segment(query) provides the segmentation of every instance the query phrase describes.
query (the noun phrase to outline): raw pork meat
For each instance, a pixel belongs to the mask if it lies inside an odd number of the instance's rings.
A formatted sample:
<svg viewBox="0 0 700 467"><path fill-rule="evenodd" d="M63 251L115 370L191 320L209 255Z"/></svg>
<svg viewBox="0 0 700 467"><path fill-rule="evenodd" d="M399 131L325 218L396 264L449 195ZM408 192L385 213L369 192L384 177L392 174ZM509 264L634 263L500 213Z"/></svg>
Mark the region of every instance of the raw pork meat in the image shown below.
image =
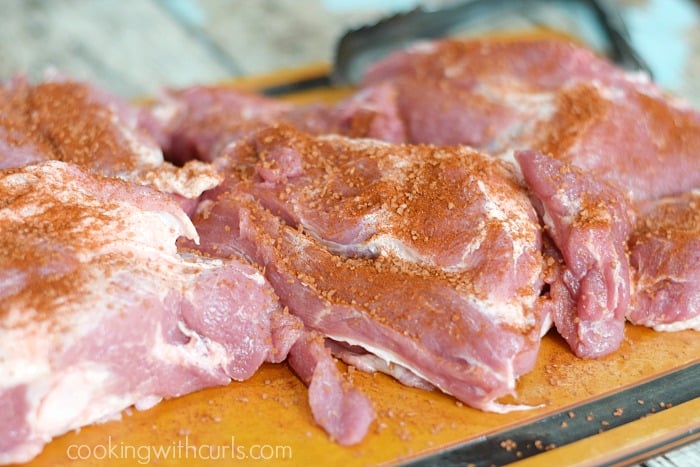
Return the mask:
<svg viewBox="0 0 700 467"><path fill-rule="evenodd" d="M375 415L371 402L362 394L345 381L330 352L325 345L323 336L315 332L306 332L291 348L287 362L295 372L309 387L309 401L314 418L335 441L343 445L350 445L358 443L364 438Z"/></svg>
<svg viewBox="0 0 700 467"><path fill-rule="evenodd" d="M326 339L326 346L330 348L333 355L349 365L366 373L374 373L379 372L387 374L406 386L432 391L435 387L406 368L387 361L377 356L366 351L361 347L349 345L334 341L331 339Z"/></svg>
<svg viewBox="0 0 700 467"><path fill-rule="evenodd" d="M554 94L565 85L573 81L589 81L602 78L619 82L625 79L624 73L608 62L597 57L589 50L563 41L553 39L522 41L494 40L445 40L419 44L404 51L393 54L372 66L364 78L365 93L377 85L391 84L397 88L400 115L405 124L408 138L410 142L441 144L465 144L495 153L511 149L514 138L532 131L533 122L550 117L553 110Z"/></svg>
<svg viewBox="0 0 700 467"><path fill-rule="evenodd" d="M76 428L117 416L126 407L148 408L164 397L173 397L203 388L249 378L264 361L281 362L301 332L300 322L280 307L277 296L258 270L235 259L212 259L177 253L175 242L180 235L198 240L194 226L172 198L145 187L92 175L59 160L0 171L0 374L0 463L21 462L32 459L52 437Z"/></svg>
<svg viewBox="0 0 700 467"><path fill-rule="evenodd" d="M262 131L230 152L231 170L236 172L216 196L201 203L193 221L202 237L201 249L223 257L239 251L261 264L283 303L309 327L340 343L360 347L471 405L486 410L505 411L517 408L500 404L494 400L514 391L516 377L532 369L542 333L548 326L548 318L534 311L541 288L540 229L532 206L505 165L467 148L449 148L398 146L371 140L354 140L338 136L313 138L285 126Z"/></svg>
<svg viewBox="0 0 700 467"><path fill-rule="evenodd" d="M630 260L634 276L634 299L627 317L632 323L651 327L660 331L675 331L685 329L700 330L700 192L695 191L676 197L663 199L638 207L639 219L630 238Z"/></svg>
<svg viewBox="0 0 700 467"><path fill-rule="evenodd" d="M416 78L420 80L439 81L460 86L464 90L478 90L483 80L491 79L495 85L512 86L528 91L554 91L570 81L602 81L610 83L628 83L635 75L629 74L587 48L559 38L507 38L466 39L447 39L420 43L396 53L370 66L362 82L369 84L390 79ZM637 77L639 81L647 82L643 77Z"/></svg>
<svg viewBox="0 0 700 467"><path fill-rule="evenodd" d="M88 84L55 77L33 87L25 79L17 78L0 85L0 168L14 168L41 161L58 160L76 164L97 174L124 179L189 198L195 198L221 181L214 168L199 161L194 161L181 168L164 162L162 151L153 139L138 128L141 117L138 109Z"/></svg>
<svg viewBox="0 0 700 467"><path fill-rule="evenodd" d="M158 140L167 158L179 164L195 159L212 161L223 147L231 141L236 140L254 131L277 121L280 115L293 109L293 105L229 87L193 86L182 90L165 91L156 102L147 108L153 118L142 121L142 126Z"/></svg>
<svg viewBox="0 0 700 467"><path fill-rule="evenodd" d="M550 119L539 123L531 135L520 138L515 144L520 147L533 148L579 167L603 180L613 182L634 200L657 199L664 196L682 193L700 185L700 165L698 161L698 149L700 145L700 113L679 103L635 89L608 87L595 83L568 87L557 93L555 111Z"/></svg>
<svg viewBox="0 0 700 467"><path fill-rule="evenodd" d="M561 253L566 266L560 273L555 275L550 294L555 303L553 317L556 328L579 357L599 357L615 351L621 343L624 336L625 315L630 302L630 273L625 248L627 238L631 231L633 220L630 207L624 195L613 185L599 181L577 168L554 158L532 151L522 151L515 154L526 183L543 209L542 215L548 233Z"/></svg>
<svg viewBox="0 0 700 467"><path fill-rule="evenodd" d="M666 95L644 76L627 73L585 48L557 39L541 40L445 40L423 44L395 54L376 64L367 72L363 92L371 94L376 86L383 95L387 85L396 87L398 114L404 124L408 143L465 144L510 159L515 149L535 149L576 165L618 185L635 199L655 199L662 196L684 192L700 185L700 169L697 163L697 149L700 145L700 113Z"/></svg>
<svg viewBox="0 0 700 467"><path fill-rule="evenodd" d="M700 144L700 113L666 95L643 75L627 73L587 49L559 39L532 40L443 40L420 45L393 55L374 65L368 72L362 90L336 104L294 105L229 88L195 87L167 94L153 109L167 155L179 163L195 158L208 161L217 160L226 146L273 123L285 123L315 135L336 133L352 137L369 137L387 141L448 145L465 144L512 161L514 149L535 149L588 170L618 185L634 199L651 199L684 192L700 185L695 150Z"/></svg>
<svg viewBox="0 0 700 467"><path fill-rule="evenodd" d="M403 124L398 117L396 103L396 90L391 86L378 86L370 92L359 92L336 104L315 103L299 106L230 87L193 86L182 90L165 92L156 103L146 108L144 114L151 116L142 120L142 126L159 141L168 159L179 164L195 159L212 162L219 157L226 146L274 123L285 123L315 135L334 133L355 137L370 137L392 142L399 142L405 139Z"/></svg>
<svg viewBox="0 0 700 467"><path fill-rule="evenodd" d="M404 124L407 141L416 143L469 144L512 162L518 150L533 150L583 170L587 175L578 174L554 205L544 205L548 227L560 230L552 235L566 266L552 269L549 294L556 326L579 356L601 356L616 349L622 337L623 318L629 299L628 262L624 254L626 235L631 231L628 201L654 200L700 187L700 165L696 154L700 144L700 112L665 94L645 77L627 73L587 49L558 39L536 40L446 40L423 44L391 56L371 67L365 79L363 92L371 94L376 87L395 86L399 116ZM557 184L544 169L560 164L541 155L528 156L526 164L534 164L524 176L537 197L551 198ZM591 183L602 190L593 192L612 219L606 227L584 210L578 220L569 216L578 213L584 192L578 190ZM587 240L599 235L607 237L594 243ZM607 181L618 187L621 193L603 183ZM596 273L585 271L590 266Z"/></svg>

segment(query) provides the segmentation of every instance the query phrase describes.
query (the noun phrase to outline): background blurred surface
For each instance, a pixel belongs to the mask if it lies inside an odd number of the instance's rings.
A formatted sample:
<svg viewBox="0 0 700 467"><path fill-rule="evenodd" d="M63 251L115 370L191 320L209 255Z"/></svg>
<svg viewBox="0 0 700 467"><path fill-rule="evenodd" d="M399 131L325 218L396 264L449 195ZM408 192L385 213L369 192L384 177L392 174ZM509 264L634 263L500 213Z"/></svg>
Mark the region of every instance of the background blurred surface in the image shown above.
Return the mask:
<svg viewBox="0 0 700 467"><path fill-rule="evenodd" d="M336 38L347 28L376 18L396 7L411 7L405 2L358 2L357 8L343 6L348 2L312 0L243 0L231 1L209 0L0 0L0 80L24 71L36 79L50 65L78 78L94 80L121 94L130 96L148 94L163 85L181 86L198 82L215 82L234 76L262 73L330 59ZM372 3L383 4L381 9Z"/></svg>
<svg viewBox="0 0 700 467"><path fill-rule="evenodd" d="M52 0L0 0L0 81L22 72L37 80L49 68L55 68L73 77L92 81L111 91L130 98L151 95L164 86L179 87L197 83L213 83L237 76L266 73L281 69L332 61L336 42L345 30L375 21L388 14L409 9L419 4L430 7L452 2L448 0L417 1L412 0ZM650 66L657 81L667 89L689 99L696 107L700 107L700 6L693 0L614 0L627 24L634 45ZM654 467L700 465L700 442L645 463Z"/></svg>
<svg viewBox="0 0 700 467"><path fill-rule="evenodd" d="M37 80L48 67L54 67L76 78L92 80L115 92L128 97L148 95L165 85L178 87L201 82L211 83L235 76L265 73L279 69L332 60L336 42L346 29L369 23L394 12L407 10L418 5L432 7L455 2L450 0L155 0L0 0L0 80L23 71ZM692 0L612 0L626 21L633 43L651 67L655 77L663 86L700 104L700 5Z"/></svg>

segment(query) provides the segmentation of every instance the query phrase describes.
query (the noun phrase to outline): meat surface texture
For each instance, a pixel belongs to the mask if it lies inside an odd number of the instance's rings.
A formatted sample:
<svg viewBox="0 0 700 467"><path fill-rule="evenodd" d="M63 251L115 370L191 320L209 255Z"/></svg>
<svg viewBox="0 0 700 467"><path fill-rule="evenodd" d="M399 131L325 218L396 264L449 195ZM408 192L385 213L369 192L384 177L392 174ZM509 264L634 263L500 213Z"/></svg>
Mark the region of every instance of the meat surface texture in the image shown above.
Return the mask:
<svg viewBox="0 0 700 467"><path fill-rule="evenodd" d="M51 438L78 427L116 417L127 407L147 408L166 398L250 377L264 361L281 362L301 332L300 322L280 308L277 296L258 270L236 259L210 259L177 252L175 242L179 235L198 240L193 225L171 197L145 187L91 175L72 165L54 161L0 171L0 373L0 463L21 462L32 459Z"/></svg>
<svg viewBox="0 0 700 467"><path fill-rule="evenodd" d="M697 162L697 149L700 145L700 113L678 100L666 95L643 75L627 73L585 48L557 39L531 40L445 40L423 44L395 54L374 65L365 76L364 93L380 92L386 94L385 86L395 87L397 114L405 126L406 141L416 143L447 144L466 144L512 161L513 150L535 149L578 166L618 185L635 199L651 199L684 192L700 186L700 173Z"/></svg>
<svg viewBox="0 0 700 467"><path fill-rule="evenodd" d="M315 103L299 106L230 87L193 86L185 89L166 91L155 103L144 109L144 115L151 116L141 120L141 126L160 143L168 159L179 164L196 159L212 162L221 156L227 146L273 124L284 123L311 134L317 135L334 133L355 137L369 137L391 142L400 142L405 140L403 124L397 115L396 90L391 86L378 86L370 92L359 92L335 104Z"/></svg>
<svg viewBox="0 0 700 467"><path fill-rule="evenodd" d="M669 97L643 75L626 72L585 48L557 38L522 40L444 40L421 44L394 54L370 67L361 90L337 103L298 106L231 88L194 87L168 93L153 107L158 135L169 157L179 163L193 159L213 161L231 144L271 124L285 123L315 135L332 134L380 139L385 141L450 145L465 144L513 162L514 150L535 149L585 169L617 185L633 199L643 200L681 193L700 186L700 174L696 161L696 149L700 144L700 113L677 99Z"/></svg>
<svg viewBox="0 0 700 467"><path fill-rule="evenodd" d="M390 82L397 88L400 115L406 126L408 141L420 143L447 144L465 144L494 153L510 149L514 140L533 131L535 121L548 119L554 110L555 93L570 82L599 80L625 82L625 74L605 60L598 58L590 50L559 40L445 40L419 44L404 51L395 53L372 66L364 78L365 91Z"/></svg>
<svg viewBox="0 0 700 467"><path fill-rule="evenodd" d="M314 418L335 441L343 445L350 445L358 443L364 439L375 416L375 412L369 399L356 389L352 388L349 382L345 380L329 350L325 345L323 336L315 332L306 332L291 348L287 362L295 372L308 386L308 398Z"/></svg>
<svg viewBox="0 0 700 467"><path fill-rule="evenodd" d="M530 136L523 136L514 146L533 148L579 167L601 179L615 184L633 200L651 200L682 193L700 185L700 167L697 149L700 145L700 113L680 103L675 103L669 98L631 87L616 87L595 82L568 87L558 92L555 101L555 110L551 118L538 124Z"/></svg>
<svg viewBox="0 0 700 467"><path fill-rule="evenodd" d="M352 446L366 437L376 415L370 400L356 389L337 364L336 357L364 372L385 372L407 386L442 391L475 408L502 413L530 408L529 401L514 400L518 378L533 369L542 337L553 324L577 356L594 359L615 352L624 338L625 320L659 330L700 329L700 112L665 94L645 76L627 73L589 50L561 39L442 40L413 46L372 66L358 91L334 104L297 105L232 88L198 86L164 92L153 104L134 106L89 85L55 75L34 86L21 76L0 84L0 372L0 464L29 461L54 437L82 426L117 417L128 406L145 409L166 398L249 378L265 362L285 361L309 388L309 406L316 422L338 443Z"/></svg>
<svg viewBox="0 0 700 467"><path fill-rule="evenodd" d="M230 142L241 138L254 131L277 121L282 114L293 109L292 105L252 93L228 87L193 86L185 89L165 91L149 108L152 118L143 125L158 141L169 159L180 164L195 159L210 161L214 160L221 149Z"/></svg>
<svg viewBox="0 0 700 467"><path fill-rule="evenodd" d="M558 39L506 40L444 40L421 44L392 55L371 67L364 80L363 93L370 94L377 88L391 86L396 90L394 104L409 143L468 144L514 163L528 174L522 174L546 214L545 222L559 251L549 281L549 302L557 327L580 356L598 356L614 351L622 337L622 319L631 295L625 248L626 237L631 231L630 205L685 193L700 186L700 166L697 152L700 147L700 113L677 98L670 97L644 76L627 73L585 48ZM566 188L548 176L545 165L582 169ZM581 208L590 193L599 205L597 212ZM676 261L688 261L683 270L693 270L693 259L682 254ZM570 192L556 199L549 197L558 189ZM603 275L599 278L584 269L589 267ZM646 303L650 299L641 297L631 303ZM593 301L597 289L606 293ZM588 194L582 186L598 187ZM611 219L606 227L601 220L607 215ZM678 314L679 327L688 326ZM680 309L689 296L682 294ZM599 234L607 238L590 242ZM683 239L677 248L684 249Z"/></svg>
<svg viewBox="0 0 700 467"><path fill-rule="evenodd" d="M201 249L221 257L239 251L261 265L284 304L310 328L335 341L364 349L388 363L405 368L422 380L477 408L499 411L521 408L499 404L495 399L514 392L516 378L532 368L547 317L539 315L533 309L541 288L540 229L532 206L506 166L468 148L443 148L393 145L371 140L354 140L337 136L316 139L285 126L261 131L230 154L232 171L238 172L216 196L203 202L193 220L202 238Z"/></svg>
<svg viewBox="0 0 700 467"><path fill-rule="evenodd" d="M639 218L630 239L630 259L634 276L634 299L627 317L632 323L651 327L660 331L674 331L686 329L700 330L700 192L696 191L676 197L662 199L639 207Z"/></svg>
<svg viewBox="0 0 700 467"><path fill-rule="evenodd" d="M96 174L124 179L188 198L195 198L221 181L214 168L199 161L194 161L181 168L164 162L162 150L147 133L139 129L140 111L115 96L106 93L91 85L58 77L54 77L34 86L20 77L0 85L0 168L12 168L47 160L58 160L78 165Z"/></svg>
<svg viewBox="0 0 700 467"><path fill-rule="evenodd" d="M555 303L553 319L558 331L579 357L599 357L617 350L624 337L625 316L630 302L630 273L625 248L627 238L631 231L633 221L630 207L624 195L613 185L599 181L576 167L534 151L523 151L515 154L525 181L542 207L542 216L548 233L561 253L565 266L551 285L551 296Z"/></svg>

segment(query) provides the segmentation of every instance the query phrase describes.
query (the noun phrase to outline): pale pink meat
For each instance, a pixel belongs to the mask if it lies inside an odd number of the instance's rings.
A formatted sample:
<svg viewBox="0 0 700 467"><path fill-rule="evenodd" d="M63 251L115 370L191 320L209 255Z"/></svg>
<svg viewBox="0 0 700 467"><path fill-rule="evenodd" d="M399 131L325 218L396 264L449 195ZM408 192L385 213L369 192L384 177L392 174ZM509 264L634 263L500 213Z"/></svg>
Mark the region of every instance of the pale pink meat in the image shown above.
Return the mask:
<svg viewBox="0 0 700 467"><path fill-rule="evenodd" d="M312 331L306 333L296 341L289 352L288 363L294 371L308 386L308 398L314 418L331 437L335 441L342 445L353 445L363 440L376 416L373 406L369 399L345 380L329 350L325 347L323 335Z"/></svg>
<svg viewBox="0 0 700 467"><path fill-rule="evenodd" d="M514 150L534 149L571 163L614 183L635 199L655 199L662 196L681 193L700 186L700 168L697 163L697 149L700 145L700 113L681 101L666 94L644 76L625 72L586 48L556 39L519 41L500 40L445 40L422 44L392 55L376 64L368 71L362 92L371 94L376 87L394 86L398 115L405 126L406 142L438 144L466 144L510 160Z"/></svg>
<svg viewBox="0 0 700 467"><path fill-rule="evenodd" d="M532 91L554 90L571 81L588 80L602 80L615 83L629 81L629 75L588 48L556 38L543 38L519 40L480 39L446 39L420 43L392 55L372 65L362 80L366 84L405 77L429 80L452 80L454 85L463 89L475 88L486 76L505 84L516 84L521 88Z"/></svg>
<svg viewBox="0 0 700 467"><path fill-rule="evenodd" d="M700 192L694 191L679 196L661 199L638 207L638 221L629 241L630 259L634 277L634 298L627 316L632 323L651 327L660 331L676 331L686 329L700 330Z"/></svg>
<svg viewBox="0 0 700 467"><path fill-rule="evenodd" d="M234 145L226 154L227 164L243 178L244 189L254 195L261 204L292 225L299 225L330 250L345 256L375 257L383 251L420 264L453 272L492 269L492 256L515 256L515 261L523 261L522 268L489 271L489 277L475 277L476 283L485 290L502 286L512 296L522 280L530 283L533 277L518 277L518 273L533 273L527 267L537 263L535 214L508 167L469 148L447 148L415 146L398 146L371 140L355 140L333 135L312 138L285 125L260 131L252 140ZM517 232L525 228L533 244L520 243ZM494 274L499 277L498 285L488 284ZM520 214L509 220L508 211L512 209ZM483 242L488 243L490 254L486 253Z"/></svg>
<svg viewBox="0 0 700 467"><path fill-rule="evenodd" d="M361 347L341 343L330 339L326 339L326 346L330 348L333 355L347 364L366 373L375 373L379 372L391 376L405 386L414 387L430 391L436 388L431 384L406 368L392 362L388 362L380 357L368 352Z"/></svg>
<svg viewBox="0 0 700 467"><path fill-rule="evenodd" d="M223 146L255 130L277 121L279 115L294 108L291 104L268 98L251 92L247 92L231 87L194 86L185 89L165 91L149 109L153 118L144 126L156 137L168 158L173 161L181 164L194 159L209 161L213 160Z"/></svg>
<svg viewBox="0 0 700 467"><path fill-rule="evenodd" d="M533 151L522 151L515 154L526 183L541 206L543 220L548 233L561 253L565 266L553 279L550 293L555 302L553 319L558 331L579 357L599 357L615 351L623 341L625 316L630 302L630 270L625 248L627 238L632 229L633 217L628 200L615 186L601 181L577 168L559 160Z"/></svg>
<svg viewBox="0 0 700 467"><path fill-rule="evenodd" d="M130 405L144 410L165 398L248 378L265 362L287 362L309 389L308 402L315 421L338 443L351 446L364 439L376 415L370 400L350 385L333 357L366 372L381 371L410 386L444 392L473 407L498 413L529 408L528 401L504 404L501 398L515 395L517 378L533 369L541 338L553 322L576 355L592 359L613 353L623 340L625 320L662 330L700 329L700 194L700 164L700 112L668 96L644 76L627 73L583 47L559 40L446 40L420 44L372 66L360 91L335 104L295 105L233 88L197 86L163 93L153 105L133 106L88 84L54 76L34 86L21 76L0 84L0 408L0 463L30 461L53 436L116 416Z"/></svg>
<svg viewBox="0 0 700 467"><path fill-rule="evenodd" d="M371 93L376 86L392 86L396 89L398 114L405 126L407 141L420 143L469 144L510 161L518 150L534 150L583 170L594 183L609 182L619 188L619 193L612 195L607 189L597 194L613 216L619 216L619 227L608 226L610 238L588 242L586 238L603 232L585 225L590 216L583 212L581 223L570 222L568 208L575 212L584 199L571 185L568 205L544 221L570 223L565 232L554 239L560 250L568 241L570 252L562 251L567 266L559 270L550 286L550 297L557 297L554 316L558 327L579 355L593 356L610 352L621 338L622 317L630 295L628 272L598 276L584 270L587 264L616 264L615 256L626 269L628 262L622 260L630 216L617 212L629 210L625 196L633 201L653 200L666 196L679 194L700 186L700 166L697 161L697 149L700 145L700 113L678 99L668 95L642 75L627 73L587 49L561 40L539 39L526 41L492 40L445 40L421 44L393 55L371 67L364 81L363 92ZM525 175L527 184L549 177L540 167ZM678 298L682 310L689 295L676 286L679 296L665 299L669 303ZM685 270L693 269L693 260L681 254L678 261L686 261ZM589 243L582 251L574 251L573 245ZM606 312L616 324L604 325ZM602 328L596 331L589 324L599 321ZM610 333L609 344L603 344L605 333ZM579 321L581 311L587 318L582 325ZM608 250L609 260L601 253Z"/></svg>
<svg viewBox="0 0 700 467"><path fill-rule="evenodd" d="M264 361L281 362L301 332L301 322L283 310L275 293L257 269L237 259L212 259L177 251L175 241L180 235L198 240L193 225L171 197L148 188L113 179L98 177L60 161L51 162L0 171L0 272L0 370L3 375L0 396L0 463L23 462L32 459L51 438L82 426L118 416L126 407L148 408L163 399L250 377Z"/></svg>
<svg viewBox="0 0 700 467"><path fill-rule="evenodd" d="M161 149L150 136L139 128L140 110L119 98L89 84L55 76L34 86L22 77L0 84L0 168L11 168L48 160L58 160L78 165L96 174L124 179L186 198L196 198L204 191L217 185L221 180L214 168L199 161L194 161L182 167L176 167L164 161Z"/></svg>
<svg viewBox="0 0 700 467"><path fill-rule="evenodd" d="M369 92L359 92L335 104L317 103L295 106L289 103L231 87L194 86L189 88L165 92L154 104L144 109L140 125L159 141L168 159L179 164L196 159L215 162L227 146L272 124L285 123L311 134L341 134L353 137L368 137L393 142L405 141L405 130L398 114L396 90L391 86L378 86Z"/></svg>
<svg viewBox="0 0 700 467"><path fill-rule="evenodd" d="M647 92L643 89L607 86L599 83L582 83L561 90L555 98L555 110L550 119L540 122L530 135L523 135L513 146L535 149L577 166L601 179L614 183L633 200L651 200L688 191L700 185L700 165L697 160L700 146L700 112L666 97Z"/></svg>
<svg viewBox="0 0 700 467"><path fill-rule="evenodd" d="M312 138L288 127L263 130L232 154L231 169L239 172L215 196L203 202L193 220L202 238L201 249L218 256L242 253L262 266L283 303L309 327L336 341L360 347L386 361L404 367L419 378L473 406L488 410L504 411L512 409L495 400L514 391L516 378L532 368L546 319L532 310L541 290L540 230L532 207L512 175L502 164L469 149L397 146L368 140L353 140L337 136ZM279 170L271 155L282 150L295 152L302 170L279 171L275 177L261 176L258 169Z"/></svg>
<svg viewBox="0 0 700 467"><path fill-rule="evenodd" d="M556 92L569 83L602 79L606 81L625 82L625 74L587 49L559 40L500 41L496 40L458 40L449 39L419 44L391 55L370 67L363 81L364 92L369 92L377 86L393 85L398 95L399 115L406 127L407 142L445 144L465 144L493 153L499 153L511 149L521 135L531 134L535 122L551 117Z"/></svg>

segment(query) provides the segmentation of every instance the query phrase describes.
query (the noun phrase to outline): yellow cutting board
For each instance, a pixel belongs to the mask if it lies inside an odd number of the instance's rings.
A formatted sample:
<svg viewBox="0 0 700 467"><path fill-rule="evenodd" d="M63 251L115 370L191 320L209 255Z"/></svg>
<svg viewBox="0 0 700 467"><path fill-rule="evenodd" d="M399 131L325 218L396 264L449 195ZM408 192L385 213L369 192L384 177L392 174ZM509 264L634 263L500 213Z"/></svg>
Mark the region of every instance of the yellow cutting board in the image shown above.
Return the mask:
<svg viewBox="0 0 700 467"><path fill-rule="evenodd" d="M341 365L356 386L374 402L378 416L365 440L356 446L342 447L332 442L314 422L307 402L305 386L293 375L285 364L266 364L248 381L202 391L162 403L147 411L127 410L120 420L87 427L54 439L30 465L34 467L70 465L240 465L371 465L408 461L563 411L571 416L585 417L572 411L580 404L700 363L700 332L658 333L645 328L627 325L625 342L614 355L595 360L582 360L575 357L564 342L553 332L544 337L536 369L518 380L518 397L507 401L540 406L532 410L505 414L487 413L472 409L444 394L405 387L381 374L366 374ZM673 439L676 434L691 431L700 425L700 405L697 400L672 408L663 401L637 400L638 405L648 404L650 413L660 413L566 446L537 446L546 464L559 465L594 459L609 459L609 454L659 440ZM322 75L329 69L325 64L234 82L235 86L250 89L268 87ZM322 88L286 96L289 100L300 102L337 100L350 90ZM607 417L589 417L586 421L603 431L621 413L611 410ZM502 443L496 448L518 452L519 446ZM539 455L525 460L538 464ZM483 452L483 459L488 460L493 452ZM560 430L569 429L563 421Z"/></svg>
<svg viewBox="0 0 700 467"><path fill-rule="evenodd" d="M306 398L306 388L284 364L266 364L251 380L202 391L164 402L147 411L127 411L121 420L88 427L55 439L31 465L36 466L74 465L71 458L77 458L77 465L132 465L145 460L158 461L159 465L247 465L260 465L261 457L276 464L307 466L314 465L372 465L408 460L560 411L574 408L577 404L698 362L700 343L697 332L687 331L671 334L657 333L645 328L629 326L624 344L614 355L597 360L581 360L573 356L564 342L553 333L544 338L536 369L519 380L517 402L543 406L535 410L500 415L472 409L443 394L405 387L383 375L350 372L354 384L374 401L378 417L365 440L352 448L336 445L314 424ZM700 423L700 405L684 411L685 420L681 426L666 421L667 425L655 426L659 436ZM628 444L647 443L650 432L629 429L630 436L622 436ZM611 438L606 446L604 438L594 446L597 451L618 450L620 438ZM617 416L611 411L608 417L587 421L603 428ZM587 457L584 446L569 456ZM642 400L638 403L655 404L661 413L664 408L656 402ZM154 459L159 448L165 459ZM223 460L204 459L222 456Z"/></svg>

